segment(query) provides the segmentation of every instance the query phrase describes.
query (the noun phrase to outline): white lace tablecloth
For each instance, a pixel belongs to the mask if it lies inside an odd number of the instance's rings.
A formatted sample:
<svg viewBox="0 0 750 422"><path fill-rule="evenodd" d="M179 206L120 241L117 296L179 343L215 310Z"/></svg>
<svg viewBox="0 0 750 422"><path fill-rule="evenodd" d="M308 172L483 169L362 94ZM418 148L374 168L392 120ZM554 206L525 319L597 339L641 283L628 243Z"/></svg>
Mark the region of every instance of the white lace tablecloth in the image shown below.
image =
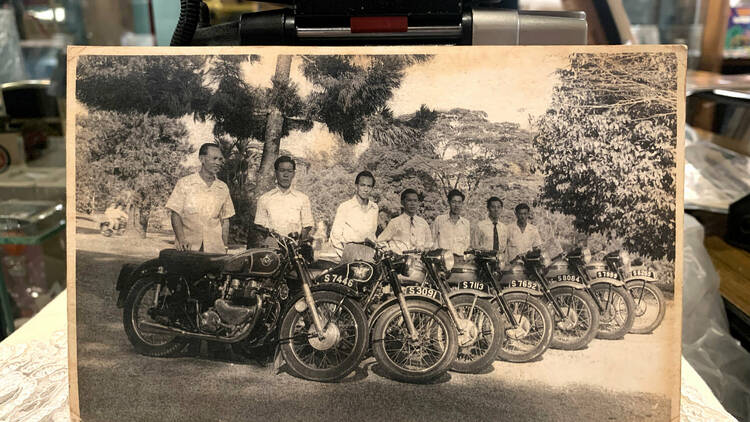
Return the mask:
<svg viewBox="0 0 750 422"><path fill-rule="evenodd" d="M14 422L19 421L27 422L44 421L69 421L68 398L66 292L63 292L36 316L16 332L0 344L0 421ZM682 379L681 420L690 422L719 421L736 421L733 417L726 412L708 387L686 360L682 358Z"/></svg>

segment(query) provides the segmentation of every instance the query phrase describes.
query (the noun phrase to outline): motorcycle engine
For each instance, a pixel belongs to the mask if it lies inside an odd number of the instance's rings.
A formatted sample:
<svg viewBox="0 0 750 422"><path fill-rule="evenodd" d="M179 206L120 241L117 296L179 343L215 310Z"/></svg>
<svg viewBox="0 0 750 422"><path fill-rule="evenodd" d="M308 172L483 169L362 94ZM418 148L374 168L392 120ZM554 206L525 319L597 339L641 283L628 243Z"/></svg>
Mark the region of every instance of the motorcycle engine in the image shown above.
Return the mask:
<svg viewBox="0 0 750 422"><path fill-rule="evenodd" d="M231 331L238 326L245 323L251 319L258 310L259 302L257 296L258 288L262 285L254 279L242 280L236 279L227 279L225 283L216 290L218 294L219 298L214 301L213 306L206 311L200 314L199 321L199 326L202 331L211 333L215 333L225 328Z"/></svg>

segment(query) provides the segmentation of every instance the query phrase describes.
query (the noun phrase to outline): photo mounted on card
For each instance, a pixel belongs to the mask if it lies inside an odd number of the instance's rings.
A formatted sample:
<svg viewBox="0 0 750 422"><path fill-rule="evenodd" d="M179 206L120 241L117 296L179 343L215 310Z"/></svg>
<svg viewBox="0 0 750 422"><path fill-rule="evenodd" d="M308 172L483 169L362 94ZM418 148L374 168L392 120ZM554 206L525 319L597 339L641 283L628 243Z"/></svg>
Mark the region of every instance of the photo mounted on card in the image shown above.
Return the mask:
<svg viewBox="0 0 750 422"><path fill-rule="evenodd" d="M680 384L682 181L686 49L676 46L596 47L162 48L69 48L68 188L71 256L69 262L71 413L86 421L143 420L453 420L672 420L678 415Z"/></svg>

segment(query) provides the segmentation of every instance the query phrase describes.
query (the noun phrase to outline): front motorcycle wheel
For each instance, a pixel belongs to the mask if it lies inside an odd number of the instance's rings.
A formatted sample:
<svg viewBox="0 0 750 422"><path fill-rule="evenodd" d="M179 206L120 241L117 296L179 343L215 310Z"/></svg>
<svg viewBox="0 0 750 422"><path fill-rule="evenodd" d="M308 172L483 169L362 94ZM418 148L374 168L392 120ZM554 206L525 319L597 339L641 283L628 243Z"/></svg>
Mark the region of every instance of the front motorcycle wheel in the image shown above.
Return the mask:
<svg viewBox="0 0 750 422"><path fill-rule="evenodd" d="M407 305L417 333L417 339L412 339L399 305L395 304L386 309L378 319L374 327L372 348L374 356L388 377L400 381L414 383L425 383L435 379L445 373L456 358L457 350L457 337L455 328L447 313L434 304L416 301L408 301Z"/></svg>
<svg viewBox="0 0 750 422"><path fill-rule="evenodd" d="M153 278L144 278L136 282L130 290L125 301L123 312L123 322L126 335L138 353L154 357L165 357L177 355L185 346L187 339L176 336L178 335L151 332L146 328L142 327L142 322L154 322L162 324L167 321L155 321L152 316L154 311L164 308L166 299L171 293L168 288L160 284Z"/></svg>
<svg viewBox="0 0 750 422"><path fill-rule="evenodd" d="M324 337L320 338L313 322L312 316L306 305L302 306L303 310L298 311L296 306L291 306L285 314L280 328L281 350L286 363L297 376L313 381L330 382L343 378L353 371L361 361L367 344L368 328L366 316L361 308L357 303L337 292L321 290L312 293L314 302L324 328ZM305 303L303 298L301 303Z"/></svg>
<svg viewBox="0 0 750 422"><path fill-rule="evenodd" d="M461 329L458 333L458 349L457 356L450 368L456 372L475 373L492 364L497 357L498 352L501 346L504 333L504 325L496 307L488 301L472 295L462 295L451 299L456 309L459 319L458 323Z"/></svg>
<svg viewBox="0 0 750 422"><path fill-rule="evenodd" d="M635 320L632 327L629 332L636 334L646 334L650 333L660 325L665 315L666 306L664 296L658 287L646 282L640 281L631 281L626 286L634 301L635 309Z"/></svg>
<svg viewBox="0 0 750 422"><path fill-rule="evenodd" d="M506 316L505 323L505 335L498 355L501 359L511 362L528 362L542 355L549 347L553 331L552 317L546 305L536 297L525 293L516 292L503 294L503 298L506 302L517 324L514 328Z"/></svg>
<svg viewBox="0 0 750 422"><path fill-rule="evenodd" d="M578 350L583 348L591 342L598 332L600 316L595 302L589 295L582 291L568 287L551 288L551 294L562 311L562 316L558 315L550 303L550 311L554 318L555 327L550 346L555 349L570 350Z"/></svg>
<svg viewBox="0 0 750 422"><path fill-rule="evenodd" d="M600 316L600 320L599 329L596 337L600 339L616 340L623 338L628 331L632 328L634 320L634 304L632 296L624 288L602 283L592 286L592 292L597 298L603 310Z"/></svg>

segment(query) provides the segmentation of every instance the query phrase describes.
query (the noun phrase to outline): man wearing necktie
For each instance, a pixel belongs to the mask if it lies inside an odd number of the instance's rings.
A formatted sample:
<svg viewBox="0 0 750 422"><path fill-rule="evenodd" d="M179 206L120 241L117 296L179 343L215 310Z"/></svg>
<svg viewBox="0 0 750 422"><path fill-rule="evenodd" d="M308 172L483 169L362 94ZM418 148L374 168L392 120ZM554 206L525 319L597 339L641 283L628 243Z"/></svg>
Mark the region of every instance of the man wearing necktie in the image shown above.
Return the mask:
<svg viewBox="0 0 750 422"><path fill-rule="evenodd" d="M395 252L400 253L405 250L418 249L422 250L429 249L432 245L432 240L431 231L428 223L421 217L416 215L420 203L417 191L413 189L405 189L401 195L401 202L403 209L403 213L397 217L391 219L386 227L378 237L378 242L384 242Z"/></svg>
<svg viewBox="0 0 750 422"><path fill-rule="evenodd" d="M501 199L493 196L487 200L488 218L480 221L475 225L473 233L473 247L477 249L500 251L504 256L507 250L508 234L507 228L499 219L501 213L503 208L503 203Z"/></svg>

